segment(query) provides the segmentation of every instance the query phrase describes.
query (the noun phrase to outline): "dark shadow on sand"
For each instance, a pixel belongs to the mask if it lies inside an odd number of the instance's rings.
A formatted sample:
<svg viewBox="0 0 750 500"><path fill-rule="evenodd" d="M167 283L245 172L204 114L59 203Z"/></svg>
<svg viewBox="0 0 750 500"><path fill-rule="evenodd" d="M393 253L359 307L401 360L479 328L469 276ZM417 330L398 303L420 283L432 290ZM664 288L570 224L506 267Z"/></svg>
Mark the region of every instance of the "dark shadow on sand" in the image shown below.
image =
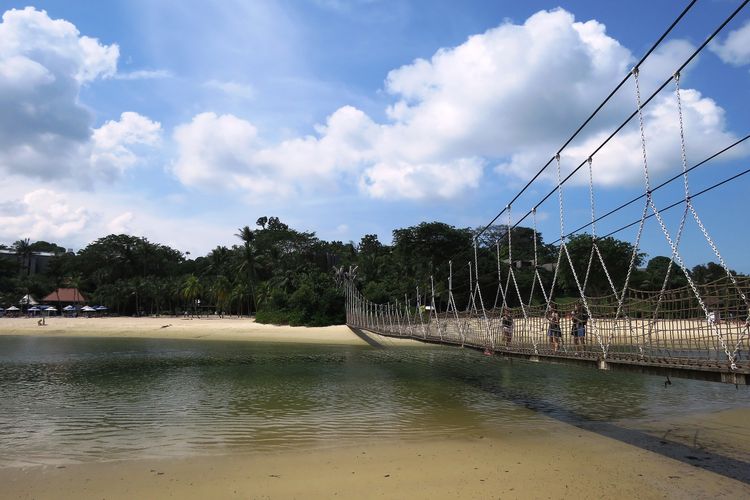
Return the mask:
<svg viewBox="0 0 750 500"><path fill-rule="evenodd" d="M355 335L368 344L373 347L378 348L384 348L384 346L369 335L361 329L350 326L348 327Z"/></svg>
<svg viewBox="0 0 750 500"><path fill-rule="evenodd" d="M626 428L610 422L593 421L573 411L550 402L519 393L497 385L488 380L477 377L463 377L464 380L474 386L516 404L540 413L554 419L574 426L667 457L750 485L750 463L699 448L692 447L638 430Z"/></svg>

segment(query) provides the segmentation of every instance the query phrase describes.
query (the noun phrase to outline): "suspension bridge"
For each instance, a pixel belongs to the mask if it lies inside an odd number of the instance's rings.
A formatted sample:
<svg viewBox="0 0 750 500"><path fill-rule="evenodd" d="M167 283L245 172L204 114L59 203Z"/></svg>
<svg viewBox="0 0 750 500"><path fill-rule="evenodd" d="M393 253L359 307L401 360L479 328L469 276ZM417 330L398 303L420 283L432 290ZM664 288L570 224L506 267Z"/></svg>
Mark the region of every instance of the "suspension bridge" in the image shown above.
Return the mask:
<svg viewBox="0 0 750 500"><path fill-rule="evenodd" d="M640 67L695 4L693 0L614 89L553 156L474 239L473 257L447 261L448 281L437 298L434 278L413 296L383 304L370 302L359 289L357 268L336 269L336 277L345 294L347 326L381 335L477 349L485 353L532 361L591 365L604 370L623 370L746 385L750 383L750 278L735 275L729 268L693 200L749 173L747 169L698 191L691 192L691 172L750 138L749 134L689 168L685 129L680 78L685 67L714 39L749 2L743 1L648 98L641 94ZM597 154L634 119L640 138L643 187L640 195L601 216L596 214L595 189ZM654 187L648 161L650 144L643 110L666 88L673 94L681 160L679 169L672 178ZM633 89L634 111L566 176L562 176L561 154L628 81ZM642 291L631 285L647 221L656 220L656 229L671 254L660 290ZM724 277L709 284L696 282L681 254L681 241L688 225L697 228L704 243L724 271ZM590 220L574 231L566 233L565 185L583 168L588 170ZM561 234L556 246L556 262L540 262L537 241L537 212L542 203L556 195ZM513 261L513 231L530 218L533 226L533 256L531 288L523 294L517 278L520 261ZM504 235L495 242L497 269L491 291L482 281L478 256L479 237L504 215L508 219ZM515 222L511 215L516 202L551 165L557 174L554 188ZM598 242L604 237L635 226L629 262L607 262ZM639 217L629 224L604 236L596 234L598 222L635 204ZM586 229L591 239L587 266L575 265L568 244L570 237ZM560 265L569 266L578 293L574 300L558 300ZM681 181L681 198L671 205L658 207L653 193L676 181ZM454 289L454 262L468 270L469 286L459 290ZM609 288L606 294L593 294L590 285L593 273L601 273ZM672 231L663 213L679 206L683 210ZM679 271L686 279L687 285L676 289L669 286L671 276ZM615 265L626 271L624 281L616 284L611 271ZM508 253L501 257L501 243Z"/></svg>

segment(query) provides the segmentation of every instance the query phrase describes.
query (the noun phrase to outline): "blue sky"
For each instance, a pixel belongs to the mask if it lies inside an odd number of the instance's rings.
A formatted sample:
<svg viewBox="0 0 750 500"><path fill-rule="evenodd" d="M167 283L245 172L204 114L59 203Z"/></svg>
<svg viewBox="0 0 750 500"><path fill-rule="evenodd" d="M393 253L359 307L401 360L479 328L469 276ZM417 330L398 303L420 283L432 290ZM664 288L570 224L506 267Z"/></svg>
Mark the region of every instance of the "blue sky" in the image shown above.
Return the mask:
<svg viewBox="0 0 750 500"><path fill-rule="evenodd" d="M232 1L127 0L19 3L0 1L4 15L0 30L0 87L3 91L0 139L0 241L9 243L20 237L51 240L76 249L109 232L133 233L199 255L219 244L234 244L236 229L264 215L277 215L296 228L315 231L321 238L356 241L370 232L389 242L391 230L431 219L474 228L488 222L561 144L677 15L687 2L466 2L362 0ZM682 75L682 96L689 166L750 132L750 9L745 9ZM696 209L731 267L750 273L744 203L750 181L749 176L695 200ZM638 129L631 126L593 160L597 210L602 213L644 189ZM740 2L724 0L701 0L640 73L644 95L665 79ZM645 110L648 163L655 183L680 171L680 149L673 85ZM561 158L564 173L583 160L602 137L636 106L633 85L624 89ZM696 191L747 167L747 146L691 176L691 190ZM589 218L587 179L580 178L564 192L566 229L578 227ZM689 266L715 259L693 220L688 222L680 249ZM560 236L556 196L539 210L539 226L548 242ZM643 249L650 255L669 254L669 248L653 218L644 231ZM553 176L544 176L512 209L522 215L555 184ZM598 225L600 235L640 217L640 204ZM677 184L655 195L660 207L680 198L682 186ZM672 233L680 223L680 208L664 215ZM632 241L634 229L617 235Z"/></svg>

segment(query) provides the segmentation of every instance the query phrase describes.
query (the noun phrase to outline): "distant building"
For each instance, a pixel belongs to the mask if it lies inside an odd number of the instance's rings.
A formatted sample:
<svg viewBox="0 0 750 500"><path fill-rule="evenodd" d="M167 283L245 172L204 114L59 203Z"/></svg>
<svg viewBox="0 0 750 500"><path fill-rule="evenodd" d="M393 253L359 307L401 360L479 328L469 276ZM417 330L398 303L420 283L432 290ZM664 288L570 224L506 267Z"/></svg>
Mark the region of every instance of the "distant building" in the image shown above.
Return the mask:
<svg viewBox="0 0 750 500"><path fill-rule="evenodd" d="M87 302L87 300L83 294L76 288L59 288L42 299L42 303L54 303L60 306L82 304Z"/></svg>
<svg viewBox="0 0 750 500"><path fill-rule="evenodd" d="M50 261L56 254L52 252L34 252L31 254L30 273L32 275L46 272ZM23 258L11 249L0 249L0 259L19 263L20 266L25 266L27 262L22 262Z"/></svg>

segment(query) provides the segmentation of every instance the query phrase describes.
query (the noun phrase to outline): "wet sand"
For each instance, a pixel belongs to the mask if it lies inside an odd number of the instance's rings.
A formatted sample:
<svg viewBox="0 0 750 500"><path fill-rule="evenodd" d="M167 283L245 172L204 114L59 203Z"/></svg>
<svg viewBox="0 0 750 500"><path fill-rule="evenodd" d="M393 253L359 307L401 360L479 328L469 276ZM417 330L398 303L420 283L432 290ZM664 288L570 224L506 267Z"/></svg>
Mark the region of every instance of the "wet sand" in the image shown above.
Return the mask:
<svg viewBox="0 0 750 500"><path fill-rule="evenodd" d="M328 344L366 345L366 341L344 325L324 327L292 327L260 324L251 319L209 316L192 318L178 317L142 317L62 318L54 317L45 319L46 326L38 326L38 318L0 318L0 335L68 336L185 339L226 340L237 340L271 342L294 342ZM385 345L410 343L414 345L422 345L417 342L405 339L393 339L376 335L370 335L376 342Z"/></svg>
<svg viewBox="0 0 750 500"><path fill-rule="evenodd" d="M42 466L19 469L0 469L0 482L3 486L2 498L111 499L148 498L410 498L710 498L723 497L740 498L750 496L750 485L604 437L551 420L546 432L529 435L515 434L499 437L472 435L461 439L424 442L363 443L346 448L290 451L276 453L156 460L141 460L60 466Z"/></svg>

